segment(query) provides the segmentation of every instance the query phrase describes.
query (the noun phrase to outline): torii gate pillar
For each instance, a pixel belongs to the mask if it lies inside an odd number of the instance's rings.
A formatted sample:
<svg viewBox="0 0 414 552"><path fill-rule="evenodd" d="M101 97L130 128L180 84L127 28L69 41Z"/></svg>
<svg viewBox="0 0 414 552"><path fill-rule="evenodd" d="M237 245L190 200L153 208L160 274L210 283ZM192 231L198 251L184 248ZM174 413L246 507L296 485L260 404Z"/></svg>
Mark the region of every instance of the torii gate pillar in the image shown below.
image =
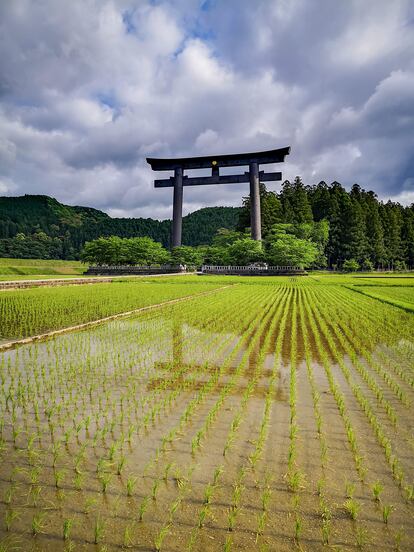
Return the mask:
<svg viewBox="0 0 414 552"><path fill-rule="evenodd" d="M251 229L251 238L260 242L262 238L261 233L261 212L260 199L259 176L259 168L257 162L253 162L249 164L250 199L250 207Z"/></svg>
<svg viewBox="0 0 414 552"><path fill-rule="evenodd" d="M173 215L172 228L171 247L173 248L181 245L182 241L182 215L183 193L183 169L180 167L174 169L173 207Z"/></svg>

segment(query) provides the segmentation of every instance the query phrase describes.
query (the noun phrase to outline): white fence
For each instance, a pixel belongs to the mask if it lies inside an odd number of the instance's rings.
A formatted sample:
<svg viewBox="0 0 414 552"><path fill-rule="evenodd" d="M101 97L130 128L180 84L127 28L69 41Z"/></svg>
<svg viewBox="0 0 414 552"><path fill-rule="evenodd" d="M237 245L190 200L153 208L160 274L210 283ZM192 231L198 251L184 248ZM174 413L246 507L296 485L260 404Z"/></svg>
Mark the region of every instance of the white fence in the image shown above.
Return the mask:
<svg viewBox="0 0 414 552"><path fill-rule="evenodd" d="M222 265L202 265L202 272L290 272L303 271L302 267L294 266L258 266L250 265L246 266Z"/></svg>

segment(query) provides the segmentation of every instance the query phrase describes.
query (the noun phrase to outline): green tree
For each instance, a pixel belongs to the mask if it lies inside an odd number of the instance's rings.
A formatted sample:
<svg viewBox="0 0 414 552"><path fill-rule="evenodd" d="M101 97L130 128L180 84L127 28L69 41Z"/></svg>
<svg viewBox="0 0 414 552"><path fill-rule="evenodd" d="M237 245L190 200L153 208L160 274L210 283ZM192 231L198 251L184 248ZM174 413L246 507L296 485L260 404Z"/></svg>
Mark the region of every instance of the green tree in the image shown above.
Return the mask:
<svg viewBox="0 0 414 552"><path fill-rule="evenodd" d="M360 262L367 256L367 252L368 246L367 242L365 220L362 209L357 200L349 195L345 194L342 198L340 206L340 241L338 249L338 261L342 261L353 258Z"/></svg>
<svg viewBox="0 0 414 552"><path fill-rule="evenodd" d="M315 186L311 186L307 188L308 198L311 205L314 220L319 221L325 219L329 220L330 214L331 216L332 206L330 189L325 181L321 181Z"/></svg>
<svg viewBox="0 0 414 552"><path fill-rule="evenodd" d="M101 265L115 265L122 264L124 257L123 244L123 240L115 235L107 238L102 237L92 241L86 242L80 256L82 261L86 263Z"/></svg>
<svg viewBox="0 0 414 552"><path fill-rule="evenodd" d="M81 253L81 261L88 263L102 265L117 265L128 264L133 265L146 264L162 264L169 261L170 255L161 245L150 238L120 238L116 236L112 236L107 238L102 237L86 243Z"/></svg>
<svg viewBox="0 0 414 552"><path fill-rule="evenodd" d="M230 264L244 266L254 262L262 261L264 257L261 242L248 238L243 238L228 246L227 250Z"/></svg>
<svg viewBox="0 0 414 552"><path fill-rule="evenodd" d="M414 205L406 209L404 215L402 229L401 233L402 241L403 255L407 265L411 270L414 266Z"/></svg>
<svg viewBox="0 0 414 552"><path fill-rule="evenodd" d="M327 217L329 222L329 240L326 249L328 264L330 266L339 264L339 260L341 255L342 235L341 214L341 206L347 193L345 189L341 185L341 184L335 181L329 186L330 200L330 209Z"/></svg>
<svg viewBox="0 0 414 552"><path fill-rule="evenodd" d="M395 262L398 261L403 260L403 252L401 235L402 225L401 206L390 201L388 201L382 208L382 222L384 230L384 243L386 260L390 269L393 269Z"/></svg>
<svg viewBox="0 0 414 552"><path fill-rule="evenodd" d="M313 217L311 205L309 201L307 191L299 176L297 176L292 184L288 179L282 185L282 190L279 197L282 205L284 221L291 223L309 223L313 221Z"/></svg>
<svg viewBox="0 0 414 552"><path fill-rule="evenodd" d="M203 254L203 250L189 246L181 246L177 247L174 247L171 254L172 264L181 264L189 266L193 266L197 267L202 265L204 256Z"/></svg>
<svg viewBox="0 0 414 552"><path fill-rule="evenodd" d="M374 270L374 266L371 260L367 258L362 262L362 264L361 269L365 272L371 272Z"/></svg>
<svg viewBox="0 0 414 552"><path fill-rule="evenodd" d="M217 231L212 241L212 245L216 247L226 247L245 237L248 237L248 235L234 230L230 230L225 228L221 228L217 230Z"/></svg>
<svg viewBox="0 0 414 552"><path fill-rule="evenodd" d="M369 253L370 259L375 266L382 266L385 260L384 231L382 226L377 197L373 192L369 192L366 194L365 211L365 220L367 241L368 245L367 249Z"/></svg>
<svg viewBox="0 0 414 552"><path fill-rule="evenodd" d="M360 266L358 262L354 259L348 259L343 262L342 269L343 270L346 272L355 272L359 270Z"/></svg>
<svg viewBox="0 0 414 552"><path fill-rule="evenodd" d="M136 265L167 264L170 260L170 254L163 248L161 244L148 237L138 237L134 238L124 239L122 245L122 260L125 264Z"/></svg>
<svg viewBox="0 0 414 552"><path fill-rule="evenodd" d="M230 261L227 246L213 246L200 246L199 249L201 251L203 258L203 264L214 265L229 265Z"/></svg>
<svg viewBox="0 0 414 552"><path fill-rule="evenodd" d="M326 267L326 260L325 249L328 241L329 231L329 224L327 220L323 220L318 222L289 224L290 223L280 223L273 226L265 241L266 248L268 249L272 243L285 234L290 234L301 240L310 242L316 246L317 254L314 260L306 266L322 267Z"/></svg>
<svg viewBox="0 0 414 552"><path fill-rule="evenodd" d="M291 266L310 267L315 261L318 254L317 246L309 240L298 238L291 234L285 234L281 233L268 242L266 254L266 258L271 265L286 266Z"/></svg>
<svg viewBox="0 0 414 552"><path fill-rule="evenodd" d="M316 244L318 253L316 258L313 264L317 267L322 268L327 267L327 261L326 250L329 238L329 232L330 228L329 223L327 219L323 219L316 222L314 222L312 226L312 231L310 237L311 241Z"/></svg>

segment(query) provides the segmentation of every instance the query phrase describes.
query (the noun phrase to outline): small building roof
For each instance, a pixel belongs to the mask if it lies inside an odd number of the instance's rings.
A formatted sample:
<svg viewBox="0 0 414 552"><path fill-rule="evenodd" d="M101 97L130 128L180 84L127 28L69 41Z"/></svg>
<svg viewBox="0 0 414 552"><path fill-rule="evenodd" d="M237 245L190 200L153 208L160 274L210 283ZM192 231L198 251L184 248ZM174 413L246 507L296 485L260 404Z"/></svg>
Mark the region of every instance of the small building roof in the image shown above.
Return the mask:
<svg viewBox="0 0 414 552"><path fill-rule="evenodd" d="M252 162L256 162L260 164L278 163L285 161L285 156L290 153L290 146L282 148L258 152L218 155L212 155L197 157L178 158L168 159L152 158L148 157L147 161L155 171L172 170L177 168L192 169L211 168L212 166L221 167L240 166L247 165Z"/></svg>

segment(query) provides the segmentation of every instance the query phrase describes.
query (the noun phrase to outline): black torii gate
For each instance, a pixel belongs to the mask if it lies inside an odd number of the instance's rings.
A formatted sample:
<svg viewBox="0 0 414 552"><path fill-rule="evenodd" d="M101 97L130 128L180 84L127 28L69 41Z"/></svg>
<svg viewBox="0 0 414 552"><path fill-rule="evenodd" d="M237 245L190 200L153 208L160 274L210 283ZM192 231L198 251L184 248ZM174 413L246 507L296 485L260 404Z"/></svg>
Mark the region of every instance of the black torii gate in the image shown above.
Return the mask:
<svg viewBox="0 0 414 552"><path fill-rule="evenodd" d="M259 182L278 181L282 178L281 172L271 172L267 173L259 170L259 165L284 162L285 158L290 152L290 147L286 147L267 151L248 153L169 159L147 158L147 162L151 165L153 171L174 171L174 176L166 179L158 179L154 181L155 188L174 187L173 204L172 247L180 246L182 241L182 216L183 186L241 183L250 182L251 226L251 237L256 240L261 240L261 220ZM249 171L243 174L227 175L219 175L220 167L246 166L249 165ZM211 168L211 176L189 177L184 175L184 170L201 169Z"/></svg>

